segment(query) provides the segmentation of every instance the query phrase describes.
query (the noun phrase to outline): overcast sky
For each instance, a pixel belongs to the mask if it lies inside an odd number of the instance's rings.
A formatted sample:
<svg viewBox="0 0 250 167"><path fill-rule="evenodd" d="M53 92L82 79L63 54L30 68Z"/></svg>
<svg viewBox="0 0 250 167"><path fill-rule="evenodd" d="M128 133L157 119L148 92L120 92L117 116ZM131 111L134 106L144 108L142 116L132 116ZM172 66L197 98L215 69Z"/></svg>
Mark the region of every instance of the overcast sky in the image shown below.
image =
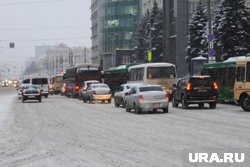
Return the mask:
<svg viewBox="0 0 250 167"><path fill-rule="evenodd" d="M91 27L90 14L90 0L0 0L0 64L7 63L18 63L24 62L26 57L34 57L35 49L34 49L36 45L53 45L61 43L65 43L70 46L84 46L91 47L91 42L90 38L91 34L90 27ZM9 46L9 42L15 42L15 48L10 50Z"/></svg>

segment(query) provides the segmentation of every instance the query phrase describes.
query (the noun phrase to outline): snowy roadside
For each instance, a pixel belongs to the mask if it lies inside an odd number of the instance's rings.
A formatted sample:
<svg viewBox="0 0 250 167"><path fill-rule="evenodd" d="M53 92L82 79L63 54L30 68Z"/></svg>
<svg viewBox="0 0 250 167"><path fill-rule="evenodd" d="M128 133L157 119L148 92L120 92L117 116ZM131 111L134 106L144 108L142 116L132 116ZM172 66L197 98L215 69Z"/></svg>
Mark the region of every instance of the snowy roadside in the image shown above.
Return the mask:
<svg viewBox="0 0 250 167"><path fill-rule="evenodd" d="M0 98L0 129L2 129L5 124L8 120L10 116L11 110L11 104L13 103L14 99L14 94L5 94L5 92L1 91Z"/></svg>

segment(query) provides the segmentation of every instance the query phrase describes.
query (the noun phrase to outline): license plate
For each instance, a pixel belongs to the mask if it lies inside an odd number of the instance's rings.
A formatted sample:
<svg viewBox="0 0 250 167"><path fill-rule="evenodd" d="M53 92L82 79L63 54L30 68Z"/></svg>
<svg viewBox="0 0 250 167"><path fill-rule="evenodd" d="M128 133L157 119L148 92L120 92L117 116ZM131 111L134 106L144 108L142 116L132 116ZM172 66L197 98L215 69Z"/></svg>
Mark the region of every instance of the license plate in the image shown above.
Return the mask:
<svg viewBox="0 0 250 167"><path fill-rule="evenodd" d="M207 92L207 90L198 90L198 92L202 93L203 92Z"/></svg>
<svg viewBox="0 0 250 167"><path fill-rule="evenodd" d="M160 107L159 103L154 103L153 106L155 108Z"/></svg>
<svg viewBox="0 0 250 167"><path fill-rule="evenodd" d="M28 98L35 98L35 96L28 96Z"/></svg>

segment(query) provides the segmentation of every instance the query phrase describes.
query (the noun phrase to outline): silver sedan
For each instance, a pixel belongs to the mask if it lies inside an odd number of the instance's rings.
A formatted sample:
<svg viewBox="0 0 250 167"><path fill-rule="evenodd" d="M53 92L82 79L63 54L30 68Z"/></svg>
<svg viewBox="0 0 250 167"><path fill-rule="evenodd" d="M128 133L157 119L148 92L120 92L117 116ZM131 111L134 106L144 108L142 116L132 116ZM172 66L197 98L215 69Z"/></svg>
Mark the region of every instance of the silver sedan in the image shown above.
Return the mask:
<svg viewBox="0 0 250 167"><path fill-rule="evenodd" d="M167 113L168 111L169 105L169 101L168 97L166 93L161 86L155 85L137 85L131 89L129 93L126 93L125 104L127 113L128 111L129 113L132 109L138 114L142 112L151 111L157 112L157 109L162 109L164 113Z"/></svg>
<svg viewBox="0 0 250 167"><path fill-rule="evenodd" d="M100 101L105 102L107 99L108 103L111 103L112 93L110 89L107 84L90 84L87 89L87 90L83 92L83 102L85 102L89 101L91 103L94 101Z"/></svg>
<svg viewBox="0 0 250 167"><path fill-rule="evenodd" d="M119 107L121 104L124 108L125 107L125 103L124 105L125 99L125 93L128 93L131 89L133 87L137 85L144 85L139 83L138 84L134 83L129 83L131 84L122 84L119 89L114 95L114 101L115 107Z"/></svg>

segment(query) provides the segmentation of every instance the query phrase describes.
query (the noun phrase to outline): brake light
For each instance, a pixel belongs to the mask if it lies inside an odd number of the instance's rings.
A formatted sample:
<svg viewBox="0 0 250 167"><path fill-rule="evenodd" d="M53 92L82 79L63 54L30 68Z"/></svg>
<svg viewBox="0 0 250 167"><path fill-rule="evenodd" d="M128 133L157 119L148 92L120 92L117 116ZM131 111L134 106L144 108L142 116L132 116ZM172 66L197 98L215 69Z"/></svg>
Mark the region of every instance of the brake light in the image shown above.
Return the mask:
<svg viewBox="0 0 250 167"><path fill-rule="evenodd" d="M218 86L216 82L214 82L213 85L215 90L218 90Z"/></svg>
<svg viewBox="0 0 250 167"><path fill-rule="evenodd" d="M144 101L144 97L141 95L140 95L138 100L139 102L143 102Z"/></svg>
<svg viewBox="0 0 250 167"><path fill-rule="evenodd" d="M191 90L191 83L188 83L186 87L186 90L189 91Z"/></svg>
<svg viewBox="0 0 250 167"><path fill-rule="evenodd" d="M75 89L78 90L79 90L79 86L76 86Z"/></svg>
<svg viewBox="0 0 250 167"><path fill-rule="evenodd" d="M168 95L165 95L164 100L169 101L169 99Z"/></svg>
<svg viewBox="0 0 250 167"><path fill-rule="evenodd" d="M93 94L96 94L96 91L92 91Z"/></svg>
<svg viewBox="0 0 250 167"><path fill-rule="evenodd" d="M87 87L84 87L83 90L86 91L87 89Z"/></svg>

